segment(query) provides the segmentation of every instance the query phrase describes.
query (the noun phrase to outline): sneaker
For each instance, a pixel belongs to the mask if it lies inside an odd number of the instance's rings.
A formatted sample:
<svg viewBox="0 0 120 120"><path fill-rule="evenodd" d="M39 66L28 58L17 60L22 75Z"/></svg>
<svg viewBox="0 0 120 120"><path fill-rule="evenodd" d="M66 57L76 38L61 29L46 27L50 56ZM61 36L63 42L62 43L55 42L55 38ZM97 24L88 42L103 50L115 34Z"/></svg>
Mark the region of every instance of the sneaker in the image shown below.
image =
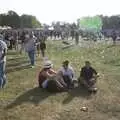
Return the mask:
<svg viewBox="0 0 120 120"><path fill-rule="evenodd" d="M87 90L91 93L97 93L97 90L99 89L95 88L91 88Z"/></svg>
<svg viewBox="0 0 120 120"><path fill-rule="evenodd" d="M31 66L31 68L35 68L35 66Z"/></svg>

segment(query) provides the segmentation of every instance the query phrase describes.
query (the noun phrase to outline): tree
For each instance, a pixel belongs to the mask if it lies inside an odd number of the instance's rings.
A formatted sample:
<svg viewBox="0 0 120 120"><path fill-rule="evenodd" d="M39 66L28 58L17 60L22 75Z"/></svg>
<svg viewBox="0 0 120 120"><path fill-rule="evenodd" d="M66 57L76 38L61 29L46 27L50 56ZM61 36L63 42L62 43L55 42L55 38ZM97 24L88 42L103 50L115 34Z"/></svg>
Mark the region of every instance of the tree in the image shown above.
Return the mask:
<svg viewBox="0 0 120 120"><path fill-rule="evenodd" d="M41 27L41 24L40 23L35 16L29 15L25 15L19 16L16 12L12 11L8 11L8 13L7 14L3 13L5 14L0 14L0 26L9 26L13 28L21 28L19 27L25 28L23 27L32 28Z"/></svg>
<svg viewBox="0 0 120 120"><path fill-rule="evenodd" d="M24 28L32 28L32 22L30 21L32 21L30 17L31 16L26 15L22 15L21 18L21 27Z"/></svg>
<svg viewBox="0 0 120 120"><path fill-rule="evenodd" d="M32 26L33 28L40 27L41 27L41 24L40 23L35 16L32 16Z"/></svg>
<svg viewBox="0 0 120 120"><path fill-rule="evenodd" d="M118 15L114 16L109 16L111 17L105 16L101 16L103 25L102 28L103 29L119 29L120 27L120 16Z"/></svg>
<svg viewBox="0 0 120 120"><path fill-rule="evenodd" d="M8 19L7 21L7 15L4 14L0 14L0 26L8 26L8 21L7 23Z"/></svg>
<svg viewBox="0 0 120 120"><path fill-rule="evenodd" d="M25 15L25 14L21 16L21 27L24 28L22 27L28 28L32 28L41 27L41 24L40 23L35 16L29 15Z"/></svg>
<svg viewBox="0 0 120 120"><path fill-rule="evenodd" d="M7 22L7 26L11 26L13 28L19 28L20 26L20 18L18 14L16 12L12 11L8 11L7 15L6 16Z"/></svg>

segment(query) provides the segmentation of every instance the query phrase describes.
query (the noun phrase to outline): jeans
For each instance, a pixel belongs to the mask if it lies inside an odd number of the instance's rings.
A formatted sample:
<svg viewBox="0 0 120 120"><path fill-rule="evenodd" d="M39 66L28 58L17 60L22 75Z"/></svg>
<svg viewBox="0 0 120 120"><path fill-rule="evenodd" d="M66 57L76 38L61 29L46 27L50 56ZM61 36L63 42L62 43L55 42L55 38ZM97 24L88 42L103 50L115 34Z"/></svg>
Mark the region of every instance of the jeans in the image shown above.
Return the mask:
<svg viewBox="0 0 120 120"><path fill-rule="evenodd" d="M28 54L31 64L33 67L35 64L35 51L33 50L34 51L29 51Z"/></svg>
<svg viewBox="0 0 120 120"><path fill-rule="evenodd" d="M6 83L6 79L5 70L6 62L1 62L0 65L0 88L3 88L4 87Z"/></svg>
<svg viewBox="0 0 120 120"><path fill-rule="evenodd" d="M66 83L68 88L70 88L71 85L72 87L72 80L69 76L65 75L67 76L63 76L63 79L65 83Z"/></svg>

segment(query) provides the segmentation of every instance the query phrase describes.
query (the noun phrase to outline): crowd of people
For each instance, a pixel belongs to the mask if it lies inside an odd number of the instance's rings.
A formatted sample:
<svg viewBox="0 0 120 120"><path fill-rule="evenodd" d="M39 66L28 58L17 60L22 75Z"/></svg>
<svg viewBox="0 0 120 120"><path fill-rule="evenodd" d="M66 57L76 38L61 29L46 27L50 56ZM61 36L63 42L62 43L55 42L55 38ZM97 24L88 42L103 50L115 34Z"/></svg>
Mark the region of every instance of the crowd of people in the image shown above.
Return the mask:
<svg viewBox="0 0 120 120"><path fill-rule="evenodd" d="M41 38L36 37L34 33L33 32L23 31L21 33L19 37L18 34L16 31L2 31L0 35L0 88L4 88L4 87L6 83L6 77L5 73L6 63L6 55L8 50L12 50L14 47L17 52L20 47L20 54L21 54L23 50L27 53L29 58L31 67L34 68L35 64L35 52L37 48L38 54L39 56L41 50L41 52L42 57L45 57L45 53L46 47L45 39L44 37L40 39Z"/></svg>
<svg viewBox="0 0 120 120"><path fill-rule="evenodd" d="M39 87L47 90L53 92L62 91L66 91L73 88L79 84L83 86L89 90L87 91L91 91L95 92L97 91L97 87L96 89L95 85L98 75L97 72L91 66L89 61L87 61L86 60L85 65L81 70L81 72L79 78L75 78L75 73L73 69L70 65L68 60L64 61L61 68L57 71L55 71L52 67L52 62L48 60L45 60L44 63L43 69L40 71L38 79ZM46 44L45 42L47 38L45 35L41 33L41 36L39 32L27 31L18 32L14 31L2 31L0 35L0 88L4 88L6 81L5 69L6 65L6 57L7 49L11 49L15 48L15 50L18 50L19 46L20 43L21 47L20 52L21 54L24 48L25 50L28 54L28 56L30 60L31 67L34 68L35 64L35 52L37 48L38 54L39 55L41 50L41 53L44 58L45 56ZM77 39L79 39L78 35L76 35ZM76 43L78 42L77 40Z"/></svg>
<svg viewBox="0 0 120 120"><path fill-rule="evenodd" d="M21 55L23 51L23 50L27 52L30 61L31 67L34 68L35 64L35 58L36 50L39 57L40 53L44 59L45 55L46 47L46 41L50 36L50 39L57 38L64 39L66 33L63 32L63 33L53 31L53 30L46 31L40 30L36 31L30 30L9 30L5 31L1 31L0 36L0 88L4 88L4 87L6 83L6 77L5 73L6 63L6 56L7 50L11 50L14 49L20 53ZM39 87L45 89L46 89L49 91L66 91L75 87L76 86L81 85L88 89L88 91L91 91L96 92L97 90L95 84L97 80L98 75L95 69L91 67L91 65L89 61L87 61L85 62L85 66L81 69L80 76L77 78L75 78L75 74L73 68L69 65L69 61L68 60L63 62L62 67L57 71L53 70L52 66L52 62L48 60L43 61L45 62L42 70L40 71L38 79ZM79 42L79 32L77 32L71 31L71 38L74 39L75 37L75 43L78 44ZM113 44L117 43L116 42L117 36L115 32L112 32L111 37L113 40Z"/></svg>
<svg viewBox="0 0 120 120"><path fill-rule="evenodd" d="M80 33L77 31L71 31L71 33L69 34L64 31L60 32L52 30L46 30L48 31L40 30L4 30L0 32L0 88L4 88L4 87L6 83L6 77L5 73L6 63L6 58L7 50L11 50L14 49L21 54L22 54L23 50L27 52L30 61L31 67L34 68L35 64L35 58L36 50L39 57L40 53L44 59L45 56L46 46L46 41L48 38L53 39L53 36L55 40L57 36L58 39L64 39L65 37L68 38L68 36L75 40L75 43L78 44L79 42L79 37ZM65 91L75 87L75 85L77 85L79 84L83 86L89 90L87 91L92 91L96 92L97 90L95 84L97 80L98 75L95 69L91 67L90 62L88 61L85 62L85 66L81 69L80 75L76 80L75 75L73 68L69 65L69 61L64 61L61 68L57 71L53 70L51 61L47 60L46 60L44 64L43 69L40 71L38 81L40 89L41 88L46 89L49 91ZM111 35L111 37L113 40L113 44L115 44L116 43L117 35L114 30Z"/></svg>

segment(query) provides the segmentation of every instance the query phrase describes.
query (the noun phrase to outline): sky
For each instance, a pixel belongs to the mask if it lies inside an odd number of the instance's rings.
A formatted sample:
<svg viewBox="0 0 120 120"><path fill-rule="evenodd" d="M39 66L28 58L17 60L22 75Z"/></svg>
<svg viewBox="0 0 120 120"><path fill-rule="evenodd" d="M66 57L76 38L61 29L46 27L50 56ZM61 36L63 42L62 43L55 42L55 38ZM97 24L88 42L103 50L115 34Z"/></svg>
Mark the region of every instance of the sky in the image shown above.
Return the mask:
<svg viewBox="0 0 120 120"><path fill-rule="evenodd" d="M77 19L84 16L93 16L97 14L101 14L111 16L109 15L113 15L120 14L120 0L0 0L0 13L6 12L10 10L12 10L16 12L20 15L25 14L30 14L36 16L38 20L42 23L51 24L53 20L54 21L59 21L72 22L76 22Z"/></svg>

